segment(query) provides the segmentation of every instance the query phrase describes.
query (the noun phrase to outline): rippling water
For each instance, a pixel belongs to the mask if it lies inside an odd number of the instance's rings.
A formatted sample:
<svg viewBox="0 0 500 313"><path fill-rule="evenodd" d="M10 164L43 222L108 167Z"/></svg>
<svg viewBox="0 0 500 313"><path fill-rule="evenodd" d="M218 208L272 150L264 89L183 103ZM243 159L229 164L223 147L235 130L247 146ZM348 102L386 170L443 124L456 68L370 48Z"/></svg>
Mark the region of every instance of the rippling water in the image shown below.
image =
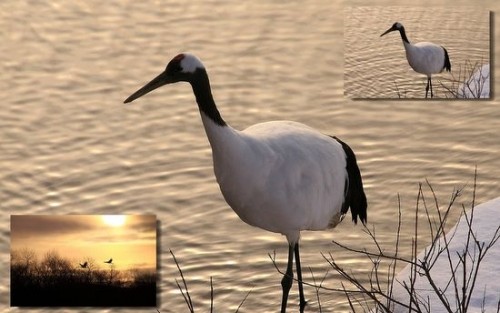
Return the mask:
<svg viewBox="0 0 500 313"><path fill-rule="evenodd" d="M449 54L452 67L452 73L444 72L433 76L434 95L439 98L452 97L441 84L457 92L459 83L465 81L472 73L472 69L490 63L490 12L486 9L456 6L434 7L430 10L428 6L410 7L401 6L395 7L379 6L369 7L349 7L345 9L345 95L352 98L425 98L426 75L414 72L408 64L399 32L392 32L382 37L379 36L397 21L404 25L410 43L428 41L444 46Z"/></svg>
<svg viewBox="0 0 500 313"><path fill-rule="evenodd" d="M215 98L225 119L233 126L240 129L261 121L284 119L299 121L345 140L357 153L369 200L369 227L375 227L384 248L393 249L398 193L401 197L405 223L411 220L419 182L430 180L441 202L446 203L454 188L466 186L461 201L469 203L475 165L479 171L477 201L482 202L499 196L500 104L498 100L477 102L411 101L353 101L344 97L344 7L342 2L308 1L287 3L214 1L210 2L136 2L116 1L39 2L3 1L0 5L0 24L2 43L0 47L3 105L0 111L0 205L3 215L1 222L0 312L17 312L9 306L9 214L54 214L151 213L157 215L161 223L159 308L161 312L186 312L187 308L174 282L179 276L168 250L173 250L181 263L198 312L208 311L210 303L210 276L214 282L216 311L235 311L247 292L252 290L240 312L278 311L281 298L280 276L267 255L276 251L279 267L285 267L287 250L285 238L245 225L224 202L214 178L211 165L211 154L189 86L180 84L165 87L130 105L121 104L126 97L162 70L171 57L182 51L191 51L203 60L210 75ZM361 227L346 221L333 231L303 233L301 254L306 281L312 281L308 268L321 278L329 267L319 252L331 253L348 267L366 273L369 269L366 259L340 250L331 244L332 238L359 248L369 246ZM321 292L322 312L348 311L344 295ZM314 288L305 287L312 311L317 310ZM338 275L330 274L324 283L330 287L339 287ZM380 20L373 28L378 35L391 25ZM400 38L383 38L402 51ZM293 287L289 307L296 306L298 298ZM497 2L489 1L487 9L499 9ZM112 311L108 310L63 310L58 312Z"/></svg>

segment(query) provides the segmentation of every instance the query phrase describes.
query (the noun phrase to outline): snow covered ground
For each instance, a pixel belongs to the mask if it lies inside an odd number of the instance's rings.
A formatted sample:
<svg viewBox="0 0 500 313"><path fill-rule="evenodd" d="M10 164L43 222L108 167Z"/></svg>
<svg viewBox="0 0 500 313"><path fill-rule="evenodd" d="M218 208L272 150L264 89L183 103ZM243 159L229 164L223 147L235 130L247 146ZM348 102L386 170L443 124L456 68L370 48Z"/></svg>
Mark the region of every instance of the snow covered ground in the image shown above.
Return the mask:
<svg viewBox="0 0 500 313"><path fill-rule="evenodd" d="M490 64L485 64L474 72L469 79L460 85L458 91L458 98L490 98Z"/></svg>
<svg viewBox="0 0 500 313"><path fill-rule="evenodd" d="M500 239L491 248L484 257L481 262L471 299L468 312L497 312L500 304ZM479 244L489 244L493 237L498 235L500 224L500 197L475 207L472 225L473 231ZM464 277L464 272L459 258L465 250L469 229L466 220L463 216L459 221L447 234L452 265L456 270L455 276L458 292L461 296ZM452 274L447 254L443 253L437 259L429 274L440 290L445 290L443 294L449 303L452 312L458 312L454 283L450 281ZM421 300L429 305L429 312L435 313L448 312L432 288L430 283L426 276L416 274L415 292ZM394 285L394 298L403 303L410 303L410 298L408 292L403 286L403 281L409 286L411 268L408 266L397 275ZM466 259L467 267L465 271L467 278L471 269L476 267L479 254L479 250L473 238L471 238ZM396 305L393 313L407 313L409 309ZM428 247L418 255L418 259L422 260ZM444 248L444 242L442 237L439 245ZM471 212L466 213L470 216Z"/></svg>

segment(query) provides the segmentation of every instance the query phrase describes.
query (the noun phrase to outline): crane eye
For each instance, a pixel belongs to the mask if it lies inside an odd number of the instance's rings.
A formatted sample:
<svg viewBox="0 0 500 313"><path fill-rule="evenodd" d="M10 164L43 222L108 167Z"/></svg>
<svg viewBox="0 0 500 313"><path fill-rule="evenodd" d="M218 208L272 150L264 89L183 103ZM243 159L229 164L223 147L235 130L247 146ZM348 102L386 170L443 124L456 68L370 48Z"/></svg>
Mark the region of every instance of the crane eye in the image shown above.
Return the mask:
<svg viewBox="0 0 500 313"><path fill-rule="evenodd" d="M172 74L176 74L183 71L183 69L181 65L181 61L185 58L184 54L179 54L170 61L166 68L166 72Z"/></svg>
<svg viewBox="0 0 500 313"><path fill-rule="evenodd" d="M166 72L170 74L177 74L183 71L183 69L180 63L175 60L173 60L168 64L166 68Z"/></svg>

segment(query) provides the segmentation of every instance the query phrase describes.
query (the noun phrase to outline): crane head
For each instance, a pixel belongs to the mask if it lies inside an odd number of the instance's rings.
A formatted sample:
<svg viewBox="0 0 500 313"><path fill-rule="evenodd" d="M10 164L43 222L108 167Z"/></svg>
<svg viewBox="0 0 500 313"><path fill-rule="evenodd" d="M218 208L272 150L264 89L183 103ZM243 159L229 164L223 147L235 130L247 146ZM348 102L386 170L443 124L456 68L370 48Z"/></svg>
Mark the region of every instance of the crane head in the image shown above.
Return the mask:
<svg viewBox="0 0 500 313"><path fill-rule="evenodd" d="M395 22L390 28L380 35L381 38L383 36L390 32L395 31L400 31L400 32L405 29L404 28L402 24L398 22Z"/></svg>
<svg viewBox="0 0 500 313"><path fill-rule="evenodd" d="M127 98L123 103L128 103L164 85L179 82L181 81L190 82L195 73L200 70L204 70L204 67L201 61L194 55L187 53L181 53L176 56L169 62L164 71L144 86Z"/></svg>

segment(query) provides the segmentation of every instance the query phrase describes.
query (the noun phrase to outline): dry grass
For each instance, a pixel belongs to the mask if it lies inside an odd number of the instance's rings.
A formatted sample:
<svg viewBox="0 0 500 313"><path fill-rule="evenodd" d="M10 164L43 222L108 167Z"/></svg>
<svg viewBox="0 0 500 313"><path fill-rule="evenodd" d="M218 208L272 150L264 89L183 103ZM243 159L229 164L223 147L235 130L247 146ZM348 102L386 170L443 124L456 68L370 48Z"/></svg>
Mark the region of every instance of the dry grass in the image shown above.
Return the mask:
<svg viewBox="0 0 500 313"><path fill-rule="evenodd" d="M414 234L412 238L411 256L407 258L400 255L401 213L401 204L397 205L399 209L398 227L395 250L389 253L383 250L377 239L374 230L364 229L372 241L373 249L369 251L352 248L335 241L333 242L336 246L368 258L372 266L367 284L354 272L345 269L329 254L323 256L335 272L339 273L343 279L343 291L348 300L352 312L381 312L388 313L393 312L396 305L404 308L405 312L427 313L432 311L429 299L421 297L415 289L417 277L425 279L432 291L438 298L440 303L432 303L433 309L440 307L449 312L458 312L462 313L471 312L470 303L482 262L486 254L500 240L500 224L488 242L481 242L476 238L472 228L474 216L476 182L474 178L474 186L472 203L469 211L463 204L461 219L465 219L469 230L464 248L458 255L458 262L452 262L453 255L449 248L449 244L455 234L445 232L450 211L463 190L456 190L452 195L448 205L444 208L440 207L433 189L430 183L426 182L431 194L431 203L428 202L421 184L418 191L415 215ZM431 270L440 256L446 257L450 269L453 273L444 290L440 289ZM403 283L402 287L407 294L410 303L403 302L393 294L396 284L401 283L395 281L397 267L410 266L410 276L408 281ZM426 235L431 237L431 244L427 247L423 255L419 256L419 239ZM419 233L419 214L424 210L425 222L428 227L428 234ZM454 297L448 298L446 293L449 287L453 292ZM477 254L471 254L469 250L476 248ZM500 298L499 296L497 312L500 312ZM461 271L462 275L455 275Z"/></svg>
<svg viewBox="0 0 500 313"><path fill-rule="evenodd" d="M171 249L169 254L171 254L176 265L181 279L180 278L180 282L177 278L175 281L179 290L183 297L189 312L194 313L195 311L194 305L192 301L187 282L185 278L179 262L176 257L173 251ZM210 278L210 303L211 301L210 309L210 313L215 312L214 305L214 296L213 281L211 276ZM250 290L244 297L235 311L235 313L238 313L240 309L250 294L252 290ZM159 313L161 311L157 310Z"/></svg>
<svg viewBox="0 0 500 313"><path fill-rule="evenodd" d="M404 256L400 253L402 237L401 203L398 199L398 226L395 241L395 249L388 253L382 248L374 229L364 229L372 246L371 250L353 248L333 240L334 245L369 260L370 267L368 284L365 279L366 269L348 270L335 260L331 253L321 255L331 268L319 280L310 269L312 281L303 281L304 285L314 288L319 313L323 311L320 292L341 294L345 296L352 312L393 312L395 304L405 308L405 312L427 313L431 312L430 304L427 299L419 296L415 289L416 277L424 277L441 303L432 303L433 307L442 306L448 312L466 313L472 311L469 309L472 294L476 287L476 280L484 257L488 252L500 239L500 224L489 242L479 242L472 230L474 215L477 171L474 176L474 183L471 203L469 208L462 204L461 219L465 219L469 230L464 250L458 254L459 262L453 265L449 244L455 234L446 232L451 209L456 205L457 200L462 194L462 189L455 190L451 196L448 204L444 207L440 206L435 193L430 183L420 184L416 198L414 224L410 256ZM440 256L447 258L452 273L456 273L459 268L462 275L452 275L444 291L439 288L431 270ZM393 294L396 283L396 270L404 266L410 266L410 279L402 285L409 298L409 303L403 302ZM176 282L189 312L195 312L186 281L179 262L172 251L170 251L181 278ZM333 272L341 275L341 288L329 288L324 285L325 279ZM423 256L419 255L422 237L429 238L431 243L427 247ZM211 305L210 312L214 312L214 295L212 279L210 277L210 287ZM268 254L278 273L285 274L276 264L276 254ZM445 293L448 288L453 291L454 296L451 300ZM236 312L240 309L251 292L250 290L241 302ZM474 247L479 253L470 254L468 249ZM431 195L429 199L423 189L428 189ZM500 313L500 296L496 312ZM421 233L422 228L428 233ZM454 310L452 303L457 304Z"/></svg>
<svg viewBox="0 0 500 313"><path fill-rule="evenodd" d="M459 64L457 68L451 71L451 78L442 78L437 80L438 84L434 84L439 88L434 87L434 99L487 99L491 97L491 89L487 84L490 80L490 72L480 71L485 64L482 60L478 62L473 62L467 59L463 64ZM408 92L405 90L400 88L396 81L394 81L395 89L399 99L404 99L408 98ZM490 90L486 98L484 94L486 90ZM424 90L426 82L425 84L424 82L422 90ZM472 76L477 73L476 77Z"/></svg>
<svg viewBox="0 0 500 313"><path fill-rule="evenodd" d="M473 63L467 59L464 63L459 65L458 70L452 72L452 77L444 82L440 82L442 88L446 91L445 96L447 98L452 98L461 99L465 98L470 99L477 99L484 98L483 91L490 90L490 86L485 85L490 81L490 72L485 72L482 68L484 64L483 60ZM490 93L488 93L488 98L490 97Z"/></svg>

